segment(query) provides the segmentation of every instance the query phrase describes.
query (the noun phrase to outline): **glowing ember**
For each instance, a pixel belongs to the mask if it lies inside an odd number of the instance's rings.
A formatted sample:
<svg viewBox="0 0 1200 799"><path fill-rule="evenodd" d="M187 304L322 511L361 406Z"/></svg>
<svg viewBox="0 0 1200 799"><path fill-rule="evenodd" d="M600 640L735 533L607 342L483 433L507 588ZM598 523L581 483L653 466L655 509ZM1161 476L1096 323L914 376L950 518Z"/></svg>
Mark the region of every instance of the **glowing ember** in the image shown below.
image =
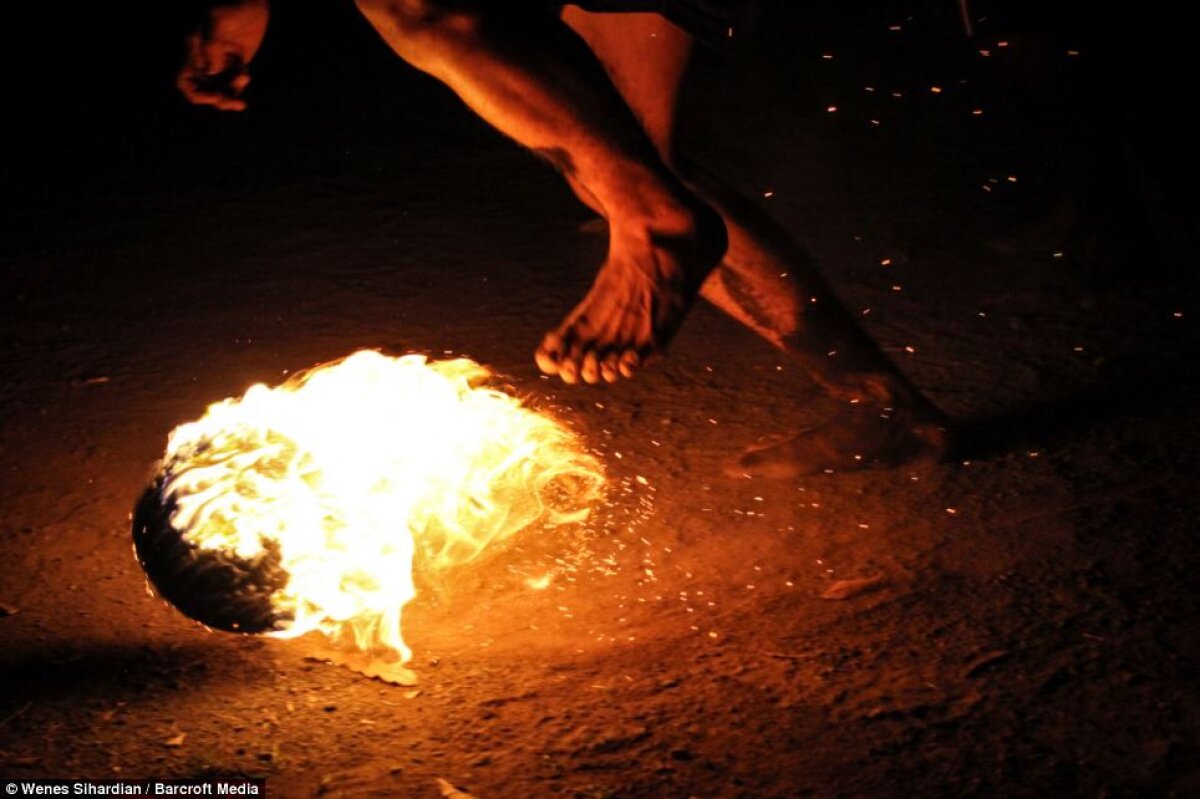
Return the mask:
<svg viewBox="0 0 1200 799"><path fill-rule="evenodd" d="M202 418L172 431L158 482L139 507L134 533L139 558L158 590L186 613L212 626L291 637L318 630L337 642L407 661L411 654L401 634L402 607L415 596L413 567L443 570L478 558L488 546L529 528L579 523L601 497L605 481L600 466L570 430L502 391L484 386L489 371L468 359L431 362L419 354L395 358L364 350L343 360L315 368L274 389L256 384L243 397L212 404Z"/></svg>

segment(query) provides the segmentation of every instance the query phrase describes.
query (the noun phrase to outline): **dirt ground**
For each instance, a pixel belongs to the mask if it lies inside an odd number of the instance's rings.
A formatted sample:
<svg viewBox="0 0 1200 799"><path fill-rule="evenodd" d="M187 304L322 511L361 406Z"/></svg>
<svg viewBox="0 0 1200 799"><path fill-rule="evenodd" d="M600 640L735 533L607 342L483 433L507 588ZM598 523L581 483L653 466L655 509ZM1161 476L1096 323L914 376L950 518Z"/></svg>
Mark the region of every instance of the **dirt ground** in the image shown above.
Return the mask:
<svg viewBox="0 0 1200 799"><path fill-rule="evenodd" d="M810 249L842 297L911 377L969 433L953 463L778 482L727 479L721 467L759 436L817 424L833 407L801 374L766 345L708 307L698 307L664 359L629 384L567 388L536 375L532 348L586 287L604 246L554 174L470 116L443 88L396 62L347 5L280 20L263 52L247 114L228 117L182 106L163 82L111 83L118 100L48 98L53 114L10 154L0 332L0 777L264 775L271 796L436 796L439 776L479 797L1200 796L1197 567L1196 297L1188 235L1197 213L1161 183L1152 138L1125 138L1133 175L1151 188L1113 200L1151 206L1158 261L1110 267L1105 225L1055 224L1061 196L1086 192L1070 179L1075 117L1030 112L994 60L1011 57L994 37L965 45L897 3L853 13L823 3L771 17L748 46L702 55L687 102L689 150L761 203ZM209 633L150 595L131 551L130 513L173 426L198 416L208 403L361 348L468 355L495 368L519 391L560 410L603 455L614 485L608 505L584 534L533 540L411 607L405 618L420 686L396 688L306 657L306 644ZM559 558L570 566L546 592L529 591L520 575ZM848 597L823 596L844 580L874 580ZM171 46L147 45L151 65Z"/></svg>

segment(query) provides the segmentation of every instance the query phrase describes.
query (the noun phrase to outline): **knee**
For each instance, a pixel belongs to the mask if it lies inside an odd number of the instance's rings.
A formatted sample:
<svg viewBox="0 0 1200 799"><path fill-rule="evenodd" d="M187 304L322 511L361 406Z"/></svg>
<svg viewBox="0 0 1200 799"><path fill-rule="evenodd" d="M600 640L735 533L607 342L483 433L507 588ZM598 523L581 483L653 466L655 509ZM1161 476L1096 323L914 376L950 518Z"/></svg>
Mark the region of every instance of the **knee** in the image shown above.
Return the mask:
<svg viewBox="0 0 1200 799"><path fill-rule="evenodd" d="M480 4L471 0L355 0L358 9L402 56L434 38L467 33L476 27L482 15Z"/></svg>

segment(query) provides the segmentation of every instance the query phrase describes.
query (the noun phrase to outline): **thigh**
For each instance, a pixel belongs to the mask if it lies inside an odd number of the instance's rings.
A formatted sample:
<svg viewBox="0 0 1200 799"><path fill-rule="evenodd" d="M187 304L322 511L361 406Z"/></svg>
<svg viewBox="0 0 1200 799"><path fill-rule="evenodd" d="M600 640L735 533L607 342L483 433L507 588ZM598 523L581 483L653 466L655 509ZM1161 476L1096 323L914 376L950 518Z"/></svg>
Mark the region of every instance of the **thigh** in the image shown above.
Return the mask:
<svg viewBox="0 0 1200 799"><path fill-rule="evenodd" d="M584 39L604 66L614 84L642 124L664 161L672 163L679 90L689 61L692 39L688 33L656 13L594 13L568 5L563 12L563 20Z"/></svg>

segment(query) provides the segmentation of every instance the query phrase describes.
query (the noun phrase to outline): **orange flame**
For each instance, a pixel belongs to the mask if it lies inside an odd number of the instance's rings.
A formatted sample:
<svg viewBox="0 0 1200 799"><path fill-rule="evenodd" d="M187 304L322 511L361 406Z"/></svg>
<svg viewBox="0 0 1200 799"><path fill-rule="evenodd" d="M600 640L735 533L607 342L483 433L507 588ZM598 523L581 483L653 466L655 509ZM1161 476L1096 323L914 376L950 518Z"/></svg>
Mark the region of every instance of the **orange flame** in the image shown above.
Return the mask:
<svg viewBox="0 0 1200 799"><path fill-rule="evenodd" d="M243 397L213 404L200 420L179 426L171 433L164 462L164 494L176 503L170 524L194 545L250 558L263 550L265 541L277 542L288 583L271 597L273 605L293 619L286 629L271 634L292 638L318 629L336 641L352 640L360 650L389 652L405 663L412 655L401 634L401 610L414 596L413 559L432 569L444 569L476 559L490 545L531 527L580 523L602 495L605 481L598 462L567 427L502 391L483 385L491 373L468 358L433 362L418 354L396 358L362 350L338 362L319 366L275 388L255 384Z"/></svg>

